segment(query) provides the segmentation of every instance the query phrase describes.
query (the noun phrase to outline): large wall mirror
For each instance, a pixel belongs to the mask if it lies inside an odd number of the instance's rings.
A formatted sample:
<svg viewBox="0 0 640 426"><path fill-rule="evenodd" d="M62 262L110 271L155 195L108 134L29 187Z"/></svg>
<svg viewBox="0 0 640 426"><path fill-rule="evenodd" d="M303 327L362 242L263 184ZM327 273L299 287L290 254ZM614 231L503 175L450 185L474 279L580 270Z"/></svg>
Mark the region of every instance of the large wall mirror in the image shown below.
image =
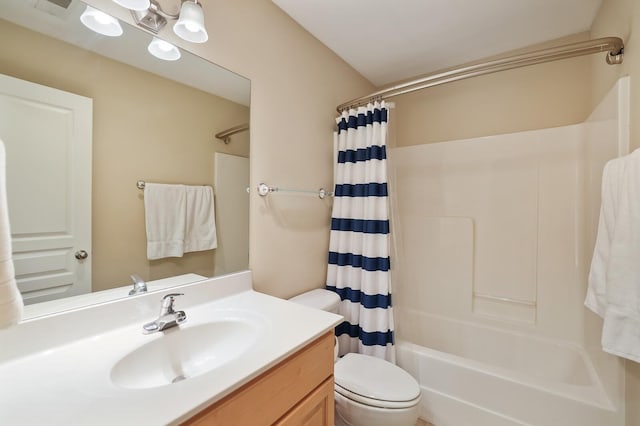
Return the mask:
<svg viewBox="0 0 640 426"><path fill-rule="evenodd" d="M121 37L107 37L94 33L79 22L86 5L78 0L1 0L0 9L0 134L7 151L7 190L17 281L28 308L45 305L69 308L63 298L94 300L98 292L109 297L127 297L114 289L130 286L132 273L149 282L184 275L190 280L248 269L248 195L249 131L237 133L227 143L214 137L219 132L249 122L250 81L183 50L180 59L168 62L149 55L147 48L153 35L125 23ZM144 190L139 188L138 182L213 186L218 248L155 260L147 260ZM84 280L84 289L75 284Z"/></svg>

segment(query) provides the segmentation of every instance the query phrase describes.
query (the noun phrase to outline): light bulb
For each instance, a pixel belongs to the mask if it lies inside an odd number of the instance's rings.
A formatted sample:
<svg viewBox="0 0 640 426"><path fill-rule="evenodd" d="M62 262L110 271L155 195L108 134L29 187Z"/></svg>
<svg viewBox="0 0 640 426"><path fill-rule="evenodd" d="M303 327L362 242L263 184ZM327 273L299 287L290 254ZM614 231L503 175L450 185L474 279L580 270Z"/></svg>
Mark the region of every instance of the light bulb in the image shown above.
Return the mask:
<svg viewBox="0 0 640 426"><path fill-rule="evenodd" d="M171 50L176 47L172 45L171 44L163 40L160 40L158 43L158 48L163 51L166 52L171 51Z"/></svg>
<svg viewBox="0 0 640 426"><path fill-rule="evenodd" d="M185 29L190 32L195 33L199 31L200 27L196 24L193 22L186 22L185 25Z"/></svg>
<svg viewBox="0 0 640 426"><path fill-rule="evenodd" d="M112 17L101 11L96 11L94 18L97 22L103 25L107 25L111 23L113 19Z"/></svg>
<svg viewBox="0 0 640 426"><path fill-rule="evenodd" d="M148 51L155 57L162 60L170 61L174 61L180 59L181 55L180 50L175 46L161 39L154 37L150 43L148 47Z"/></svg>

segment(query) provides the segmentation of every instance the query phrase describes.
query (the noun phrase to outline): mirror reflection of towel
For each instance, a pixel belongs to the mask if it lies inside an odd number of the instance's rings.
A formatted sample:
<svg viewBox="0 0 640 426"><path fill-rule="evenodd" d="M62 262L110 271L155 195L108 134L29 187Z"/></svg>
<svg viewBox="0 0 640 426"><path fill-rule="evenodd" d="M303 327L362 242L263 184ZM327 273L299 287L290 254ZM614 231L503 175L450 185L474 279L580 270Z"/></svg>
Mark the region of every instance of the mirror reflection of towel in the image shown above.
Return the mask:
<svg viewBox="0 0 640 426"><path fill-rule="evenodd" d="M217 240L214 211L214 197L212 188L209 186L186 186L186 225L184 245L184 252L189 252L207 250L217 248Z"/></svg>
<svg viewBox="0 0 640 426"><path fill-rule="evenodd" d="M214 210L214 197L212 188L208 186L194 186L146 183L144 196L145 204L145 215L147 239L147 259L152 260L170 257L182 257L184 253L189 252L207 250L217 248L217 241Z"/></svg>
<svg viewBox="0 0 640 426"><path fill-rule="evenodd" d="M9 223L8 208L6 194L6 157L4 145L0 140L0 328L5 328L18 323L22 319L23 311L23 301L15 280L15 273L12 259L11 236Z"/></svg>
<svg viewBox="0 0 640 426"><path fill-rule="evenodd" d="M184 252L184 243L186 220L186 193L184 185L177 185L146 183L144 193L145 216L147 240L147 258L151 260L169 257L182 257Z"/></svg>

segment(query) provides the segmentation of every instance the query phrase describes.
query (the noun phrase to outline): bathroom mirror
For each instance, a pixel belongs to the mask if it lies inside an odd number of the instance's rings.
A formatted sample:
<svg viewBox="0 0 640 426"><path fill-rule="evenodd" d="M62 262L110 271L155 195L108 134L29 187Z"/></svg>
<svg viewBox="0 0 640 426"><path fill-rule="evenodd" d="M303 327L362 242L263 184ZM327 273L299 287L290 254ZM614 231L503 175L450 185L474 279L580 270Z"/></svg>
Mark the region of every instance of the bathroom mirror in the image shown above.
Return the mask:
<svg viewBox="0 0 640 426"><path fill-rule="evenodd" d="M60 300L69 296L88 304L128 295L112 289L131 285L130 275L135 274L148 282L193 273L177 281L165 280L169 284L248 269L248 179L249 131L234 134L228 144L214 137L216 133L249 122L250 81L181 49L181 59L166 62L150 55L147 49L153 35L120 21L124 33L119 37L108 37L94 33L79 22L86 5L78 0L1 0L0 5L0 72L6 85L37 92L40 105L35 112L26 108L33 104L30 99L11 112L13 100L26 98L13 94L0 112L0 135L7 149L7 186L11 226L14 239L14 260L18 283L27 305L47 304L67 310L71 305ZM218 247L212 250L188 253L181 257L147 261L144 201L144 193L137 181L193 185L210 185L214 187ZM63 134L88 134L81 149L57 140L56 128ZM88 106L88 110L68 118L71 107L60 106L59 95ZM68 235L75 222L91 221L88 239ZM93 298L73 288L75 279L88 281ZM68 201L85 190L85 207L82 212ZM34 143L22 143L21 136L39 131ZM79 131L75 126L79 115L89 120ZM54 248L52 240L75 240ZM33 246L35 239L44 240L44 247ZM86 160L78 159L82 151ZM62 116L62 124L54 117ZM57 99L48 99L51 92Z"/></svg>

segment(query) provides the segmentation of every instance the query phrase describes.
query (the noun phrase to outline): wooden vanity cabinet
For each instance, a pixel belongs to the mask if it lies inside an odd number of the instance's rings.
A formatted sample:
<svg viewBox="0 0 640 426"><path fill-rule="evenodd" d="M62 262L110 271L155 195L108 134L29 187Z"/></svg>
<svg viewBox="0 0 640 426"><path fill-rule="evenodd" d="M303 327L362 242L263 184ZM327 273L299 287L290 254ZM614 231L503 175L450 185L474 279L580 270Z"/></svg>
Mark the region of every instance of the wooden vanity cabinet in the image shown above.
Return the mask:
<svg viewBox="0 0 640 426"><path fill-rule="evenodd" d="M334 341L333 332L328 332L231 394L202 411L184 423L184 425L248 426L272 425L285 426L333 426L334 418L334 382L333 377L334 359Z"/></svg>

